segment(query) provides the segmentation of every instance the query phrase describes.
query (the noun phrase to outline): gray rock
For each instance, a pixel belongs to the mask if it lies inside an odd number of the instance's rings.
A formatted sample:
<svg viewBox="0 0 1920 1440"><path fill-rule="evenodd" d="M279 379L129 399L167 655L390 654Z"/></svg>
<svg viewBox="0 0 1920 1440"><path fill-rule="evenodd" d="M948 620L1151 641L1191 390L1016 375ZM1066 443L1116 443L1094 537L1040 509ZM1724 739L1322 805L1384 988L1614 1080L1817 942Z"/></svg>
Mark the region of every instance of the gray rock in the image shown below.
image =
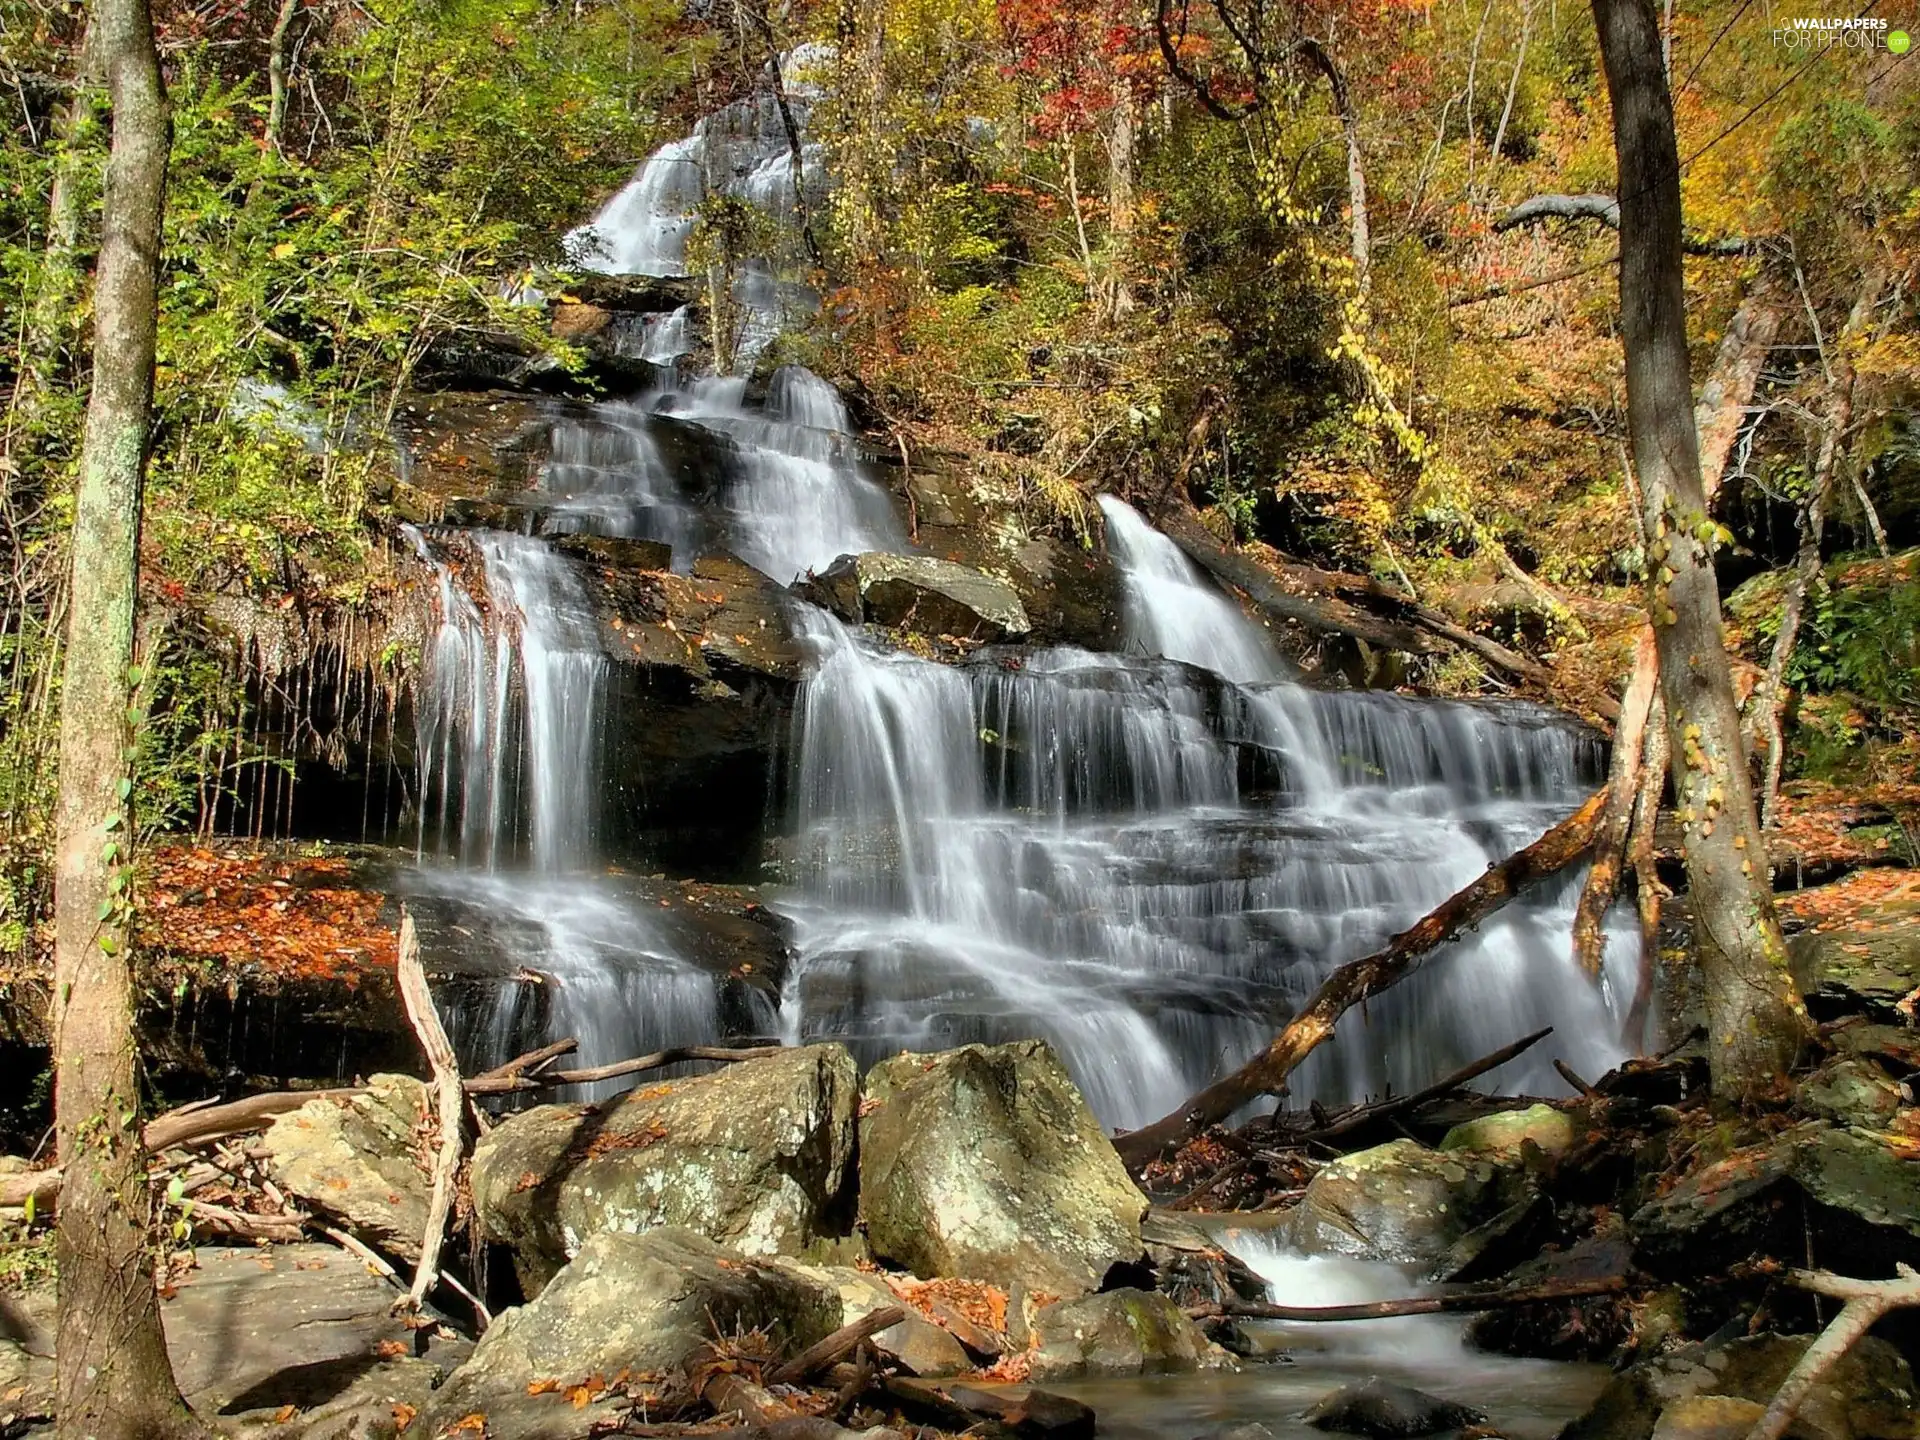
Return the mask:
<svg viewBox="0 0 1920 1440"><path fill-rule="evenodd" d="M1461 1263L1450 1251L1472 1232L1524 1202L1530 1185L1519 1170L1495 1156L1458 1151L1433 1151L1411 1140L1401 1140L1345 1156L1320 1170L1289 1217L1288 1232L1292 1245L1308 1253L1421 1264L1431 1270Z"/></svg>
<svg viewBox="0 0 1920 1440"><path fill-rule="evenodd" d="M464 1360L472 1349L468 1341L444 1339L437 1326L415 1331L392 1311L402 1292L355 1257L329 1245L301 1243L263 1249L206 1247L197 1250L198 1265L176 1283L160 1307L174 1373L182 1392L197 1411L230 1415L275 1411L288 1404L304 1409L333 1405L367 1376L388 1370L388 1356L411 1356L423 1346L426 1383ZM382 1385L400 1378L388 1373Z"/></svg>
<svg viewBox="0 0 1920 1440"><path fill-rule="evenodd" d="M1652 1440L1745 1440L1766 1410L1760 1403L1717 1394L1691 1396L1671 1403L1663 1409L1652 1433Z"/></svg>
<svg viewBox="0 0 1920 1440"><path fill-rule="evenodd" d="M1795 1107L1806 1114L1838 1123L1883 1130L1906 1102L1900 1086L1871 1061L1843 1057L1828 1062L1801 1081L1795 1092Z"/></svg>
<svg viewBox="0 0 1920 1440"><path fill-rule="evenodd" d="M858 1075L852 1057L839 1045L821 1045L728 1066L710 1075L642 1086L598 1108L579 1105L545 1105L508 1119L477 1145L471 1169L476 1222L483 1238L512 1246L524 1283L536 1289L600 1231L638 1233L660 1226L683 1226L750 1255L797 1254L831 1230L852 1155Z"/></svg>
<svg viewBox="0 0 1920 1440"><path fill-rule="evenodd" d="M1486 1422L1485 1413L1406 1386L1373 1378L1362 1383L1346 1386L1322 1399L1302 1415L1304 1422L1324 1430L1375 1437L1379 1440L1406 1440Z"/></svg>
<svg viewBox="0 0 1920 1440"><path fill-rule="evenodd" d="M623 1370L636 1375L680 1371L709 1340L752 1330L765 1330L776 1354L792 1355L838 1328L842 1308L837 1294L790 1268L728 1251L693 1231L669 1226L637 1235L609 1232L594 1233L537 1298L496 1318L467 1363L452 1375L420 1418L421 1434L431 1436L470 1413L486 1415L490 1434L522 1440L578 1440L615 1411L611 1399L576 1407L562 1390L547 1392L536 1381L576 1386L595 1374L609 1381Z"/></svg>
<svg viewBox="0 0 1920 1440"><path fill-rule="evenodd" d="M1236 1300L1262 1300L1268 1297L1266 1285L1243 1261L1214 1242L1207 1233L1176 1212L1157 1208L1150 1210L1141 1227L1148 1258L1156 1273L1156 1286L1183 1307L1196 1304L1224 1305Z"/></svg>
<svg viewBox="0 0 1920 1440"><path fill-rule="evenodd" d="M1712 1346L1694 1343L1637 1364L1613 1379L1586 1413L1561 1432L1560 1440L1650 1440L1666 1413L1700 1396L1715 1396L1765 1405L1814 1338L1766 1334ZM1810 1390L1796 1418L1794 1433L1808 1440L1911 1440L1916 1398L1913 1375L1897 1350L1875 1336L1859 1340ZM1684 1407L1676 1413L1673 1428L1706 1414Z"/></svg>
<svg viewBox="0 0 1920 1440"><path fill-rule="evenodd" d="M1035 1381L1057 1380L1086 1375L1105 1376L1169 1373L1226 1367L1232 1363L1225 1353L1212 1345L1169 1296L1122 1287L1040 1309L1032 1324L1032 1348L1027 1352Z"/></svg>
<svg viewBox="0 0 1920 1440"><path fill-rule="evenodd" d="M1007 1287L1015 1282L1068 1299L1096 1289L1114 1264L1138 1262L1143 1253L1141 1219L1148 1205L1060 1062L1043 1041L1027 1041L992 1047L974 1045L935 1055L904 1054L881 1063L868 1076L860 1130L860 1211L873 1253L922 1276L975 1278Z"/></svg>
<svg viewBox="0 0 1920 1440"><path fill-rule="evenodd" d="M403 1075L374 1075L366 1093L345 1100L316 1099L275 1120L263 1137L275 1183L313 1210L397 1256L410 1260L418 1258L430 1202L431 1178L420 1162L423 1130L432 1111L426 1085Z"/></svg>
<svg viewBox="0 0 1920 1440"><path fill-rule="evenodd" d="M810 577L803 587L809 596L852 623L868 622L933 636L948 635L963 639L1017 639L1028 633L1032 627L1018 593L1007 582L966 566L928 556L871 552L840 557L828 569Z"/></svg>
<svg viewBox="0 0 1920 1440"><path fill-rule="evenodd" d="M1860 1010L1896 1025L1906 1018L1898 1008L1902 999L1920 987L1920 901L1895 900L1868 907L1856 917L1857 927L1805 932L1789 940L1789 956L1793 975L1811 1005L1843 1010Z"/></svg>

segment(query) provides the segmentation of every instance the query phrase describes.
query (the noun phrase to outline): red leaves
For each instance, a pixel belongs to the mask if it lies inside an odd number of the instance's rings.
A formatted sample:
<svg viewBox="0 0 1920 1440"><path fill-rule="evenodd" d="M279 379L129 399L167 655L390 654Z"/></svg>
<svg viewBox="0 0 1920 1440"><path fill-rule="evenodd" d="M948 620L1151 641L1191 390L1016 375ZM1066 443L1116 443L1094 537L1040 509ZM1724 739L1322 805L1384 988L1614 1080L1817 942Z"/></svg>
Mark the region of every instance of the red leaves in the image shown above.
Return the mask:
<svg viewBox="0 0 1920 1440"><path fill-rule="evenodd" d="M175 845L154 850L143 886L139 926L139 943L176 961L213 962L222 967L249 966L289 979L337 979L353 985L370 968L392 970L397 961L397 933L382 921L383 896L355 886L348 861L331 857L293 858L283 851L230 848L213 849Z"/></svg>

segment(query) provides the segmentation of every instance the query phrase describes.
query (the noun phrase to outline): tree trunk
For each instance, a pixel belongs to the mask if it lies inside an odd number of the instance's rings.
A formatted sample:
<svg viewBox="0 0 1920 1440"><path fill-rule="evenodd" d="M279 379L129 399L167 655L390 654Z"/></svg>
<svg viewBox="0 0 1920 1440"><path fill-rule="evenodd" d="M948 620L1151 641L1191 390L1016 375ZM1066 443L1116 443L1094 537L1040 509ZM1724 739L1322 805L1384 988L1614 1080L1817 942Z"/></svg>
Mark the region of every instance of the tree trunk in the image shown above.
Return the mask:
<svg viewBox="0 0 1920 1440"><path fill-rule="evenodd" d="M1187 1101L1180 1109L1141 1129L1115 1137L1115 1147L1128 1167L1136 1170L1261 1096L1281 1093L1291 1072L1333 1034L1338 1017L1414 972L1430 951L1496 912L1535 881L1562 870L1589 849L1606 795L1599 790L1560 824L1459 891L1375 953L1338 967L1321 985L1267 1047L1244 1066Z"/></svg>
<svg viewBox="0 0 1920 1440"><path fill-rule="evenodd" d="M282 0L270 38L268 67L269 89L269 108L266 124L266 138L277 151L281 148L287 105L288 88L287 84L288 42L292 24L301 0Z"/></svg>
<svg viewBox="0 0 1920 1440"><path fill-rule="evenodd" d="M90 16L79 47L71 98L55 113L53 129L56 150L49 204L47 241L41 275L30 299L27 330L21 344L22 372L29 405L37 409L43 392L56 386L63 372L62 349L73 325L74 300L81 283L80 245L84 210L81 175L99 115L101 80L97 25Z"/></svg>
<svg viewBox="0 0 1920 1440"><path fill-rule="evenodd" d="M1573 958L1591 976L1598 977L1603 966L1605 941L1604 922L1618 886L1639 791L1644 736L1653 701L1658 672L1654 636L1643 626L1637 640L1635 665L1614 736L1606 803L1595 844L1593 861L1577 906L1572 929Z"/></svg>
<svg viewBox="0 0 1920 1440"><path fill-rule="evenodd" d="M1109 164L1108 189L1108 220L1111 273L1110 312L1115 319L1131 311L1133 302L1128 280L1127 265L1135 219L1135 175L1136 121L1134 100L1130 88L1121 81L1113 109L1112 126L1107 141Z"/></svg>
<svg viewBox="0 0 1920 1440"><path fill-rule="evenodd" d="M1785 296L1764 272L1743 300L1729 324L1695 406L1694 421L1700 444L1703 489L1710 509L1721 483L1738 434L1785 311ZM1642 842L1651 849L1650 831L1642 835L1638 817L1616 846L1604 835L1582 892L1574 928L1574 956L1591 973L1598 973L1603 956L1600 920L1615 894L1620 875L1620 853ZM1647 746L1649 759L1657 752L1657 771L1643 775L1640 747L1622 745L1617 736L1610 767L1609 787L1614 797L1651 790L1655 808L1665 783L1667 748ZM1626 695L1653 697L1658 675L1658 653L1651 628L1643 627L1637 639ZM1651 873L1650 860L1645 877L1635 865L1643 923L1642 972L1651 968L1659 902L1648 883ZM1652 825L1656 809L1644 809L1645 825Z"/></svg>
<svg viewBox="0 0 1920 1440"><path fill-rule="evenodd" d="M1795 572L1784 595L1781 619L1757 706L1768 727L1768 745L1761 802L1762 829L1772 829L1777 821L1778 796L1785 756L1783 720L1785 673L1795 651L1807 595L1820 579L1825 517L1853 413L1855 371L1851 353L1872 315L1885 282L1885 274L1875 267L1865 278L1861 292L1838 339L1829 379L1827 408L1803 514Z"/></svg>
<svg viewBox="0 0 1920 1440"><path fill-rule="evenodd" d="M1650 0L1593 0L1613 111L1621 210L1620 302L1633 459L1639 478L1649 570L1648 602L1656 633L1694 923L1694 940L1711 1035L1710 1058L1715 1089L1733 1100L1772 1088L1799 1057L1811 1037L1811 1023L1788 968L1755 813L1722 626L1712 553L1714 537L1702 481L1686 347L1680 173L1672 108L1661 59L1659 26Z"/></svg>
<svg viewBox="0 0 1920 1440"><path fill-rule="evenodd" d="M1335 112L1341 125L1346 157L1349 203L1350 254L1355 270L1356 292L1363 301L1370 291L1370 219L1364 153L1359 132L1358 115L1344 77L1331 55L1319 42L1309 39L1302 42L1301 50L1329 82Z"/></svg>
<svg viewBox="0 0 1920 1440"><path fill-rule="evenodd" d="M153 1215L139 1127L128 895L130 713L141 498L155 358L156 283L169 146L169 120L146 0L97 0L92 21L109 88L112 126L96 284L94 369L75 506L70 615L62 696L57 836L54 1036L57 1134L65 1176L58 1232L59 1316L57 1351L58 1428L61 1436L135 1440L200 1433L174 1386L161 1327L150 1243Z"/></svg>

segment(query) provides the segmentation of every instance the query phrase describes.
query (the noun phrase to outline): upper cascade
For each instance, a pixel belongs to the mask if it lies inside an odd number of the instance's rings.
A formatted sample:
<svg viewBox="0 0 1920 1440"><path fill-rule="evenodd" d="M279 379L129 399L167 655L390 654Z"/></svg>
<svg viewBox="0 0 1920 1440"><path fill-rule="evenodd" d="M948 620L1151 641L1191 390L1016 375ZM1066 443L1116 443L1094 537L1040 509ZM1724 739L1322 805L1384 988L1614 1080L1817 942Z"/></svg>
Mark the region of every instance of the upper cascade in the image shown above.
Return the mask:
<svg viewBox="0 0 1920 1440"><path fill-rule="evenodd" d="M1264 632L1226 595L1204 578L1171 539L1148 524L1138 512L1115 496L1103 495L1098 500L1105 519L1109 548L1122 573L1125 590L1125 638L1130 649L1201 666L1239 684L1284 678L1286 670Z"/></svg>

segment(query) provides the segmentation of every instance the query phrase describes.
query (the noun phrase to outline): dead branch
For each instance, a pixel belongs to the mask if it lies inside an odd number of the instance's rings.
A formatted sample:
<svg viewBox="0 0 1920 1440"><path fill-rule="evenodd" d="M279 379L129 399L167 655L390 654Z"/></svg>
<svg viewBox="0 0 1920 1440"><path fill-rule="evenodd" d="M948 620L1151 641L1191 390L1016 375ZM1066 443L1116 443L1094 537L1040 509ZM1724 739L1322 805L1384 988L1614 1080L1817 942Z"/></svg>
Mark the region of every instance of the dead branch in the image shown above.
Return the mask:
<svg viewBox="0 0 1920 1440"><path fill-rule="evenodd" d="M1616 895L1625 859L1630 826L1637 797L1645 731L1658 679L1658 656L1652 627L1642 626L1637 635L1635 658L1614 738L1605 805L1594 846L1594 859L1580 895L1572 928L1573 956L1587 975L1598 978L1604 959L1604 919Z"/></svg>
<svg viewBox="0 0 1920 1440"><path fill-rule="evenodd" d="M417 934L410 911L403 907L398 949L398 985L410 1023L425 1053L434 1078L440 1139L428 1215L421 1252L407 1300L408 1307L418 1310L439 1272L438 1258L452 1201L455 1179L464 1151L465 1097L454 1052L437 1013L421 961Z"/></svg>
<svg viewBox="0 0 1920 1440"><path fill-rule="evenodd" d="M1534 882L1558 872L1584 854L1591 844L1606 795L1604 788L1590 796L1570 817L1442 903L1381 950L1336 969L1263 1052L1239 1070L1212 1085L1171 1114L1139 1130L1115 1138L1116 1148L1129 1167L1137 1169L1258 1097L1282 1092L1287 1077L1310 1053L1333 1036L1336 1021L1348 1009L1384 991L1419 968L1425 956L1436 947L1492 915Z"/></svg>
<svg viewBox="0 0 1920 1440"><path fill-rule="evenodd" d="M495 1080L513 1079L529 1072L535 1073L560 1058L578 1051L578 1039L567 1037L519 1056L503 1065L481 1073L467 1082L468 1093L486 1093L474 1090L476 1082Z"/></svg>
<svg viewBox="0 0 1920 1440"><path fill-rule="evenodd" d="M1862 1281L1824 1271L1790 1271L1785 1279L1796 1287L1845 1302L1840 1312L1813 1342L1784 1381L1746 1440L1782 1440L1811 1387L1880 1319L1893 1309L1920 1306L1920 1272L1903 1263L1896 1265L1897 1279Z"/></svg>
<svg viewBox="0 0 1920 1440"><path fill-rule="evenodd" d="M1617 1275L1595 1279L1550 1282L1531 1287L1505 1288L1476 1287L1411 1298L1321 1307L1308 1307L1237 1301L1191 1307L1185 1312L1192 1318L1226 1317L1304 1322L1345 1322L1440 1313L1471 1313L1523 1305L1622 1293L1627 1287L1626 1276Z"/></svg>
<svg viewBox="0 0 1920 1440"><path fill-rule="evenodd" d="M862 1341L907 1319L907 1311L901 1306L889 1305L881 1307L842 1327L772 1371L766 1378L767 1385L796 1384L817 1372L825 1369L856 1348Z"/></svg>
<svg viewBox="0 0 1920 1440"><path fill-rule="evenodd" d="M1501 233L1525 225L1556 219L1574 221L1591 220L1617 232L1620 227L1620 211L1617 199L1611 195L1589 193L1576 195L1542 194L1520 202L1493 223L1493 231ZM1681 242L1686 253L1709 256L1728 256L1745 254L1757 247L1757 238L1731 237L1716 239L1688 236Z"/></svg>
<svg viewBox="0 0 1920 1440"><path fill-rule="evenodd" d="M571 1085L596 1083L692 1060L731 1062L771 1057L783 1053L785 1047L774 1045L737 1048L706 1046L675 1047L648 1055L601 1066L569 1071L542 1071L536 1074L513 1077L478 1077L465 1083L469 1095L498 1094Z"/></svg>
<svg viewBox="0 0 1920 1440"><path fill-rule="evenodd" d="M1299 1144L1325 1142L1338 1138L1370 1123L1404 1113L1446 1096L1522 1054L1554 1031L1550 1026L1500 1048L1461 1068L1422 1090L1403 1096L1359 1106L1329 1118L1326 1123L1288 1141Z"/></svg>

